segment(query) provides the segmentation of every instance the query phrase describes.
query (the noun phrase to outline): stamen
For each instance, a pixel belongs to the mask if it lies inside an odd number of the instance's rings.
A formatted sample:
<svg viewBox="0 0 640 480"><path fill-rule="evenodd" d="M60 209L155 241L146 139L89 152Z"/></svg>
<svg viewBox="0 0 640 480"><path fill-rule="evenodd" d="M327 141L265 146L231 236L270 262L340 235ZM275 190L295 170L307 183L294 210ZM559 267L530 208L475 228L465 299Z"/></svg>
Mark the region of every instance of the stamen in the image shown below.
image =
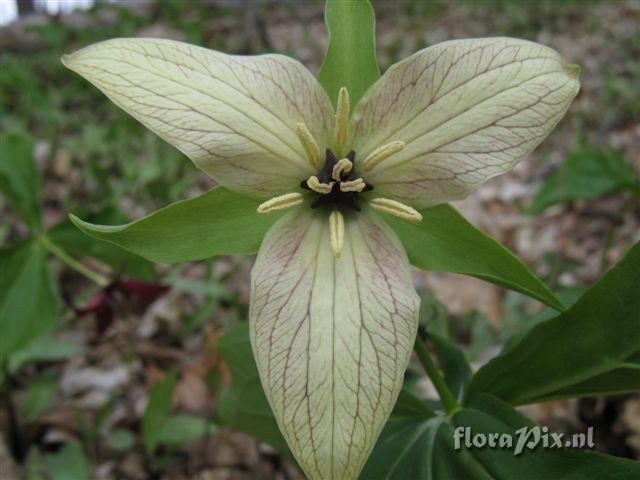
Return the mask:
<svg viewBox="0 0 640 480"><path fill-rule="evenodd" d="M339 92L336 111L336 142L337 154L340 154L348 133L349 107L349 95L346 88L342 87Z"/></svg>
<svg viewBox="0 0 640 480"><path fill-rule="evenodd" d="M363 163L363 169L366 171L371 171L374 167L387 158L399 152L404 149L405 143L401 141L395 141L388 144L382 146L378 148L368 155L365 159Z"/></svg>
<svg viewBox="0 0 640 480"><path fill-rule="evenodd" d="M344 219L342 214L337 210L333 210L329 217L330 235L330 240L331 248L335 257L340 257L342 252L344 241Z"/></svg>
<svg viewBox="0 0 640 480"><path fill-rule="evenodd" d="M342 158L333 166L332 173L332 178L336 181L341 181L341 177L342 173L348 173L353 169L353 164L350 160L346 158Z"/></svg>
<svg viewBox="0 0 640 480"><path fill-rule="evenodd" d="M331 192L333 185L333 181L329 184L320 182L317 176L312 176L307 179L307 185L309 188L317 193L326 194Z"/></svg>
<svg viewBox="0 0 640 480"><path fill-rule="evenodd" d="M366 188L366 184L362 178L358 178L351 181L345 181L340 183L340 190L343 192L361 192Z"/></svg>
<svg viewBox="0 0 640 480"><path fill-rule="evenodd" d="M306 125L307 124L301 123L295 123L294 128L295 132L304 148L309 162L312 166L317 167L319 164L319 157L318 146L313 136Z"/></svg>
<svg viewBox="0 0 640 480"><path fill-rule="evenodd" d="M298 193L289 193L275 197L260 204L257 209L258 213L269 213L269 212L281 210L292 207L299 204L303 202L303 198L302 194Z"/></svg>
<svg viewBox="0 0 640 480"><path fill-rule="evenodd" d="M385 198L375 198L370 201L369 205L376 210L396 216L415 223L420 222L423 218L419 212L411 207L397 201Z"/></svg>

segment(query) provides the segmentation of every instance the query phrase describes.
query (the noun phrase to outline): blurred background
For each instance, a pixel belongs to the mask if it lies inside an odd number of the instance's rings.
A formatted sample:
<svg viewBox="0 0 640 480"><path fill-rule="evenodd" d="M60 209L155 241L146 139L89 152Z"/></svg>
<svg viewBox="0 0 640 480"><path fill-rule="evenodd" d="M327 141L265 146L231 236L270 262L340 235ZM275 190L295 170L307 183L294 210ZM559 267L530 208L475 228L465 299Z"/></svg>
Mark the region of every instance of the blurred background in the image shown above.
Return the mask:
<svg viewBox="0 0 640 480"><path fill-rule="evenodd" d="M94 223L120 224L211 188L215 182L196 170L187 159L119 110L96 89L60 65L60 56L97 41L120 36L156 36L185 41L230 53L246 54L277 51L297 58L316 74L327 42L322 2L192 1L24 1L0 0L0 126L0 185L2 192L0 235L0 303L3 350L0 456L1 478L56 479L301 479L296 469L273 448L226 426L212 413L229 380L229 369L218 352L218 341L227 330L246 320L252 257L223 257L179 265L155 265L78 233L66 219L69 211ZM640 238L640 2L445 2L373 2L377 15L378 60L383 69L419 49L446 39L504 35L534 40L557 49L567 62L582 65L582 89L567 116L542 145L508 174L492 180L456 207L476 226L505 244L541 276L564 301L570 304ZM422 324L456 340L476 368L488 360L518 325L550 314L540 304L470 277L415 271L415 281L422 298ZM640 457L640 395L551 402L522 408L526 413L556 432L575 432L594 425L597 449L629 458ZM411 366L405 381L424 396L435 396L430 385ZM42 230L53 243L36 249ZM25 159L17 174L8 165L16 158Z"/></svg>

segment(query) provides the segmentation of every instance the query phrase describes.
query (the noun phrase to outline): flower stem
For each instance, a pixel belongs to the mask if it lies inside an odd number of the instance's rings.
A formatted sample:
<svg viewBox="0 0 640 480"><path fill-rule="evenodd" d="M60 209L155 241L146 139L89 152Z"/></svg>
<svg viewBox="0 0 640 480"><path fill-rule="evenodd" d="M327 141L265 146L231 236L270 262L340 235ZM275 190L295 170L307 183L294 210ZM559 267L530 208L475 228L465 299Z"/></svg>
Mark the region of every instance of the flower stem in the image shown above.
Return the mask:
<svg viewBox="0 0 640 480"><path fill-rule="evenodd" d="M414 349L427 374L437 391L443 406L447 415L450 416L461 408L454 397L444 380L437 367L431 358L426 346L418 334L415 341Z"/></svg>
<svg viewBox="0 0 640 480"><path fill-rule="evenodd" d="M51 253L68 266L92 281L101 287L105 287L109 284L109 280L105 277L91 270L78 261L73 258L44 235L38 236L38 241Z"/></svg>

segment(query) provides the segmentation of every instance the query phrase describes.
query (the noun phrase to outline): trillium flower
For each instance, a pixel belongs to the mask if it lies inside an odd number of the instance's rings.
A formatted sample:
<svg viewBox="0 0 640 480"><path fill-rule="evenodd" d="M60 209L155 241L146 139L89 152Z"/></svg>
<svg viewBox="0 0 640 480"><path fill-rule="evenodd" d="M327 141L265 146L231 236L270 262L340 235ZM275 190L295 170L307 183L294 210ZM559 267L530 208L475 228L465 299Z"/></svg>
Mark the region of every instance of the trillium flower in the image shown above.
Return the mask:
<svg viewBox="0 0 640 480"><path fill-rule="evenodd" d="M64 64L100 88L111 100L190 158L197 166L230 190L256 199L258 214L290 209L267 231L252 273L250 316L251 341L263 388L288 445L307 476L316 479L356 479L397 399L417 332L419 303L406 253L383 215L395 215L413 223L422 221L419 209L463 198L488 179L505 172L540 143L563 116L579 88L577 67L565 64L555 51L539 44L507 38L448 41L428 48L392 66L366 93L350 112L349 92L343 87L334 106L312 74L296 61L281 55L233 56L174 41L154 39L116 39L94 45L63 58Z"/></svg>

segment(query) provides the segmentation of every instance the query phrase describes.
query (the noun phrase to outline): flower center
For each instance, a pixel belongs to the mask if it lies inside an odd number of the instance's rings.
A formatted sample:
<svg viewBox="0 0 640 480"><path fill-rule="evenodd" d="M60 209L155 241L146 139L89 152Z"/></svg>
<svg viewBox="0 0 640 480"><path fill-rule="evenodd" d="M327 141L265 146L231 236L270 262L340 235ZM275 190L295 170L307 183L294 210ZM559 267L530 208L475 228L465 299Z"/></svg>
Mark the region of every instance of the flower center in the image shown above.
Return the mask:
<svg viewBox="0 0 640 480"><path fill-rule="evenodd" d="M349 207L357 211L361 210L358 197L359 193L373 190L373 186L357 176L354 170L355 152L351 151L343 158L338 159L328 147L325 151L325 165L317 175L311 176L301 182L299 187L317 193L310 206L313 210L319 206L332 204L334 208L329 215L330 244L334 257L341 257L345 236L345 220L338 206ZM348 136L349 108L349 98L347 89L343 87L339 92L336 110L335 149L340 155ZM414 222L420 222L423 216L413 208L390 198L375 198L367 200L369 205L373 209ZM312 167L319 168L320 152L318 145L308 127L303 123L295 123L293 129L305 151L306 159ZM306 200L301 192L290 192L272 198L261 203L257 209L258 213L265 213L282 210L300 205ZM403 150L405 146L404 141L393 141L376 149L367 155L362 164L363 171L370 171L386 159Z"/></svg>
<svg viewBox="0 0 640 480"><path fill-rule="evenodd" d="M311 203L312 210L322 205L330 204L347 206L357 211L361 210L358 199L358 193L372 190L373 186L367 183L355 174L354 168L355 152L351 151L343 158L338 160L331 150L327 148L324 167L319 173L302 181L300 185L303 189L311 190L319 195Z"/></svg>

